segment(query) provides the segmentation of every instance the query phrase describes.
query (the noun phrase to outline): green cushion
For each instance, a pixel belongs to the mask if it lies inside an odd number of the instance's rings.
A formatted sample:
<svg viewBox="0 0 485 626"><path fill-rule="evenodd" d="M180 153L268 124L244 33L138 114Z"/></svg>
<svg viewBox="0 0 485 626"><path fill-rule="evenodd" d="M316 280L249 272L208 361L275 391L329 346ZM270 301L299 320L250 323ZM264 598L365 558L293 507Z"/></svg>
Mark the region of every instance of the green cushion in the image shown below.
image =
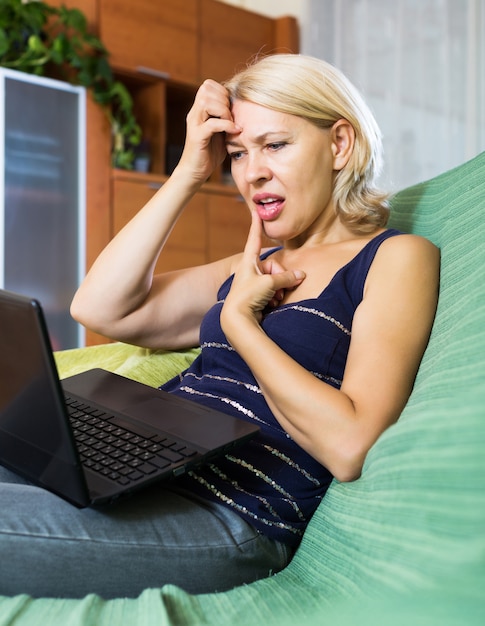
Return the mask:
<svg viewBox="0 0 485 626"><path fill-rule="evenodd" d="M485 612L485 488L485 388L422 410L421 420L409 420L390 429L378 444L379 454L368 464L363 478L351 484L334 484L315 516L304 538L301 548L288 568L274 577L225 593L193 597L174 587L147 591L137 600L118 600L105 602L94 596L78 601L32 600L26 597L2 600L0 607L0 624L30 625L45 624L62 626L85 625L187 624L234 625L347 624L405 623L404 616L413 624L463 624L481 626ZM378 621L384 613L390 621Z"/></svg>
<svg viewBox="0 0 485 626"><path fill-rule="evenodd" d="M101 367L107 370L133 379L156 388L189 366L200 350L196 349L174 352L169 352L161 350L155 351L120 343L112 343L87 348L67 350L55 354L56 364L61 378L74 375L92 368Z"/></svg>
<svg viewBox="0 0 485 626"><path fill-rule="evenodd" d="M429 347L423 359L410 406L426 397L431 402L438 398L448 397L472 385L482 383L484 379L485 313L485 151L474 159L429 181L400 192L394 200L391 221L392 226L427 237L441 249L441 280L438 310Z"/></svg>
<svg viewBox="0 0 485 626"><path fill-rule="evenodd" d="M485 622L485 285L485 154L428 182L399 193L394 200L393 226L430 237L443 251L440 300L434 329L411 398L398 423L387 430L368 454L361 479L343 485L335 481L314 516L292 563L276 576L220 594L190 596L174 587L146 591L138 600L103 601L93 596L81 601L32 600L21 596L0 602L0 624L49 624L63 626L82 624L133 624L288 625L442 624L478 625ZM195 350L181 356L164 353L141 353L132 347L115 344L111 347L57 355L61 375L105 362L112 369L156 385L163 381L165 367L172 372L194 357ZM145 356L150 364L145 370Z"/></svg>

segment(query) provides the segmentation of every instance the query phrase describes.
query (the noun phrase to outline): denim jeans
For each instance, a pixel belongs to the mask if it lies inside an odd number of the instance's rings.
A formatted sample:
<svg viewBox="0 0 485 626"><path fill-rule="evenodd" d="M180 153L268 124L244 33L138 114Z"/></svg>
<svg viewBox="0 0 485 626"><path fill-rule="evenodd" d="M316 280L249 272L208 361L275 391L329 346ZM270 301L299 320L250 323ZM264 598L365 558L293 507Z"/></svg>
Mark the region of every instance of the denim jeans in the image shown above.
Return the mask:
<svg viewBox="0 0 485 626"><path fill-rule="evenodd" d="M138 596L145 588L174 584L192 593L222 591L243 583L248 583L281 570L291 559L293 550L260 534L230 509L204 500L170 486L155 485L125 500L103 508L78 509L53 494L32 485L0 466L0 595L28 594L34 597L53 597L76 598L95 593L105 598Z"/></svg>

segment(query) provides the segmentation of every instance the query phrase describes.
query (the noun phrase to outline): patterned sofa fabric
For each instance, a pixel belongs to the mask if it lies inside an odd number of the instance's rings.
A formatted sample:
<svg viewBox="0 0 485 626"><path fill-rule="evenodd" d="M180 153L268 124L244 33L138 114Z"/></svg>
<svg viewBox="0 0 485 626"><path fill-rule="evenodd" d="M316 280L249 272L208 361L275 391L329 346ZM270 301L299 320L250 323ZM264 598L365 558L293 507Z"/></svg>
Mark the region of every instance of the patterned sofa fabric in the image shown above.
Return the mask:
<svg viewBox="0 0 485 626"><path fill-rule="evenodd" d="M351 484L334 482L313 518L293 561L281 574L220 594L192 596L174 587L145 591L138 599L105 601L92 595L80 601L20 598L0 598L0 626L44 624L70 626L197 624L224 625L322 625L428 624L477 626L485 622L485 184L485 153L439 177L398 193L393 202L392 226L429 237L441 249L442 261L440 299L433 332L410 399L399 421L384 433L368 454L361 478ZM198 351L179 353L150 352L118 344L56 354L59 370L63 376L98 365L155 386L186 366Z"/></svg>

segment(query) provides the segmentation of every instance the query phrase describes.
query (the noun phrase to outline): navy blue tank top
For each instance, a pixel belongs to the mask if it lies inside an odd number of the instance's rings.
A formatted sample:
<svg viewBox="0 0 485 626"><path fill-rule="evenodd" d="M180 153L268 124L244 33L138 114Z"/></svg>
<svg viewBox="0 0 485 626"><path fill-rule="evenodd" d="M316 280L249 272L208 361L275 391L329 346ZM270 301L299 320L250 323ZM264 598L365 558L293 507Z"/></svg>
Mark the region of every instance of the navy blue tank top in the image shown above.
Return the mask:
<svg viewBox="0 0 485 626"><path fill-rule="evenodd" d="M274 417L250 369L228 342L220 326L220 311L231 286L233 276L222 284L218 294L218 301L206 315L201 325L200 336L201 353L189 368L164 385L163 389L258 424L261 429L257 437L222 458L178 478L178 484L203 497L230 507L265 535L294 546L298 544L309 521L333 478L329 471L294 442ZM390 228L374 238L346 265L340 269L317 298L281 305L264 316L261 324L266 334L294 359L319 379L336 388L340 388L349 349L354 312L362 299L365 281L372 262L381 243L400 232Z"/></svg>

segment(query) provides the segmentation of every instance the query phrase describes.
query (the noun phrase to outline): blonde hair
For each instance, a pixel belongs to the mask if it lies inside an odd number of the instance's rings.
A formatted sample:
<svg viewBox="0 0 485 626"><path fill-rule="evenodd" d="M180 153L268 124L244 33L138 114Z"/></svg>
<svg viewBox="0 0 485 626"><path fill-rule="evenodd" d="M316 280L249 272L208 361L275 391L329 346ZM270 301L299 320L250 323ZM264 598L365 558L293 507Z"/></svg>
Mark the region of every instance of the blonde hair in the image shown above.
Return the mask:
<svg viewBox="0 0 485 626"><path fill-rule="evenodd" d="M355 145L348 163L336 176L333 195L337 213L344 224L355 233L368 233L386 225L389 216L388 195L375 187L375 180L381 168L382 150L381 133L371 112L356 88L340 71L328 63L310 56L286 54L262 57L224 83L232 99L246 100L274 110L303 118L319 128L330 128L340 119L346 119L352 126L355 133Z"/></svg>

